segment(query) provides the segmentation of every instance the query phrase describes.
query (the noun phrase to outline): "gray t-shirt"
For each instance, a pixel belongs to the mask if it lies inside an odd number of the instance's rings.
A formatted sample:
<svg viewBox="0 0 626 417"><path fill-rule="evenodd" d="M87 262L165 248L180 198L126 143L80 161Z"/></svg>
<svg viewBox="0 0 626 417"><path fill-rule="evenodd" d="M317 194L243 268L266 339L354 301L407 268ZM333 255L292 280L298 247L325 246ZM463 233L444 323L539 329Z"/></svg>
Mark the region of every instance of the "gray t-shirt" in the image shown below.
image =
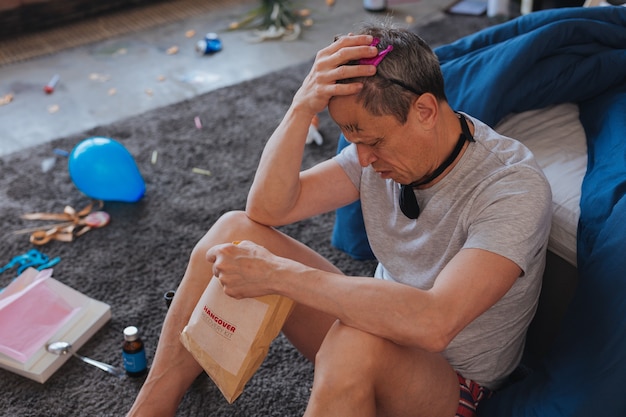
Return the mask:
<svg viewBox="0 0 626 417"><path fill-rule="evenodd" d="M515 368L522 357L526 331L535 312L540 291L551 218L551 192L549 184L531 152L520 142L500 135L479 120L467 116L475 126L474 138L453 170L434 186L414 192L422 212L416 220L408 219L399 208L399 185L392 180L381 178L370 166L361 168L354 145L348 146L335 158L359 190L366 231L373 251L379 263L376 273L378 278L402 283L426 290L432 287L439 273L462 248L479 248L501 255L515 262L522 270L522 275L502 299L471 323L454 338L443 353L453 368L464 376L490 388L497 388Z"/></svg>

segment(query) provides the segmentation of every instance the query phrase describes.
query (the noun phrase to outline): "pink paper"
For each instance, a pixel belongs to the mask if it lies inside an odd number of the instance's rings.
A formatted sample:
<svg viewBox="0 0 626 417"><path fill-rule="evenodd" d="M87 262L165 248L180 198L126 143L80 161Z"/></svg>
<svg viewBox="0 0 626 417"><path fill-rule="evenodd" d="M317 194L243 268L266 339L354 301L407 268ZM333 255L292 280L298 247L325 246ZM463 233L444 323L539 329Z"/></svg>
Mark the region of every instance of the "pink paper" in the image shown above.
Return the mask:
<svg viewBox="0 0 626 417"><path fill-rule="evenodd" d="M46 283L50 273L37 277L33 280L29 279L30 283L23 288L10 294L4 294L0 303L0 352L20 362L24 363L53 336L56 331L68 321L79 308L72 306L59 295Z"/></svg>

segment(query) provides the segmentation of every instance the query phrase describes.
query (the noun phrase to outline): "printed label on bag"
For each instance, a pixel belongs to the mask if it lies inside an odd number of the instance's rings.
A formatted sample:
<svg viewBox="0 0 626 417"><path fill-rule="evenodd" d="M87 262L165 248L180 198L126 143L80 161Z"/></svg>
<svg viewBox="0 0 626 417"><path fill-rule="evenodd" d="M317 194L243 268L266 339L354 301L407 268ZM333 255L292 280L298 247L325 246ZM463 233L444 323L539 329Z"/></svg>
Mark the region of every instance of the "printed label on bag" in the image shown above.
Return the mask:
<svg viewBox="0 0 626 417"><path fill-rule="evenodd" d="M207 322L216 333L230 340L236 331L236 327L232 324L223 319L214 313L208 305L204 305L202 318Z"/></svg>
<svg viewBox="0 0 626 417"><path fill-rule="evenodd" d="M244 299L238 300L224 294L222 286L217 279L212 279L207 287L193 313L188 327L196 342L223 368L234 375L237 375L263 321L269 305L254 299Z"/></svg>

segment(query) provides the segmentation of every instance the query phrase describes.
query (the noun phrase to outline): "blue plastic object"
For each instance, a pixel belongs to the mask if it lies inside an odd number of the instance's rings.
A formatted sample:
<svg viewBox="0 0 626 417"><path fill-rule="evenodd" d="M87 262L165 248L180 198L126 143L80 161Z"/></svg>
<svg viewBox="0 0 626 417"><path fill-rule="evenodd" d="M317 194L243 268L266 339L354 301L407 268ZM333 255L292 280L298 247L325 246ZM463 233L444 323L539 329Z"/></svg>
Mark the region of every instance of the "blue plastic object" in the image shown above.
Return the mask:
<svg viewBox="0 0 626 417"><path fill-rule="evenodd" d="M68 166L71 179L79 190L89 197L100 200L108 201L135 202L141 199L145 192L145 182L132 156L124 146L111 138L101 137L90 137L81 142L70 152Z"/></svg>
<svg viewBox="0 0 626 417"><path fill-rule="evenodd" d="M17 267L17 277L28 268L31 267L35 268L40 271L44 269L50 268L60 262L61 258L59 257L51 258L35 249L31 249L26 253L16 256L9 262L0 268L0 274ZM0 288L0 292L4 291Z"/></svg>

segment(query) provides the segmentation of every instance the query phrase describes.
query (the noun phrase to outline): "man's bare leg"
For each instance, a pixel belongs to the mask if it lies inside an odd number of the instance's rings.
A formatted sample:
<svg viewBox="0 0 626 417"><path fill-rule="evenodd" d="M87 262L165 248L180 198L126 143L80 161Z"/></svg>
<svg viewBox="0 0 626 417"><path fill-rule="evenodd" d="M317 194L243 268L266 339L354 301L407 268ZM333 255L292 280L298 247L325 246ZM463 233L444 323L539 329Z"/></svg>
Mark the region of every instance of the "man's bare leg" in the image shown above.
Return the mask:
<svg viewBox="0 0 626 417"><path fill-rule="evenodd" d="M273 229L253 222L242 212L234 212L223 215L197 244L192 252L187 269L166 316L157 348L148 376L128 416L174 416L181 400L189 387L203 370L178 339L189 319L194 308L212 276L212 264L207 261L205 257L207 250L215 245L236 240L249 240L261 245L277 255L293 259L317 268L339 272L331 263L304 245ZM296 347L312 360L334 319L311 309L296 305L284 328L285 333Z"/></svg>
<svg viewBox="0 0 626 417"><path fill-rule="evenodd" d="M321 347L316 359L315 374L312 394L304 417L404 417L453 417L457 409L460 395L458 379L455 372L441 355L398 345L392 342L344 325L337 322L329 332Z"/></svg>

